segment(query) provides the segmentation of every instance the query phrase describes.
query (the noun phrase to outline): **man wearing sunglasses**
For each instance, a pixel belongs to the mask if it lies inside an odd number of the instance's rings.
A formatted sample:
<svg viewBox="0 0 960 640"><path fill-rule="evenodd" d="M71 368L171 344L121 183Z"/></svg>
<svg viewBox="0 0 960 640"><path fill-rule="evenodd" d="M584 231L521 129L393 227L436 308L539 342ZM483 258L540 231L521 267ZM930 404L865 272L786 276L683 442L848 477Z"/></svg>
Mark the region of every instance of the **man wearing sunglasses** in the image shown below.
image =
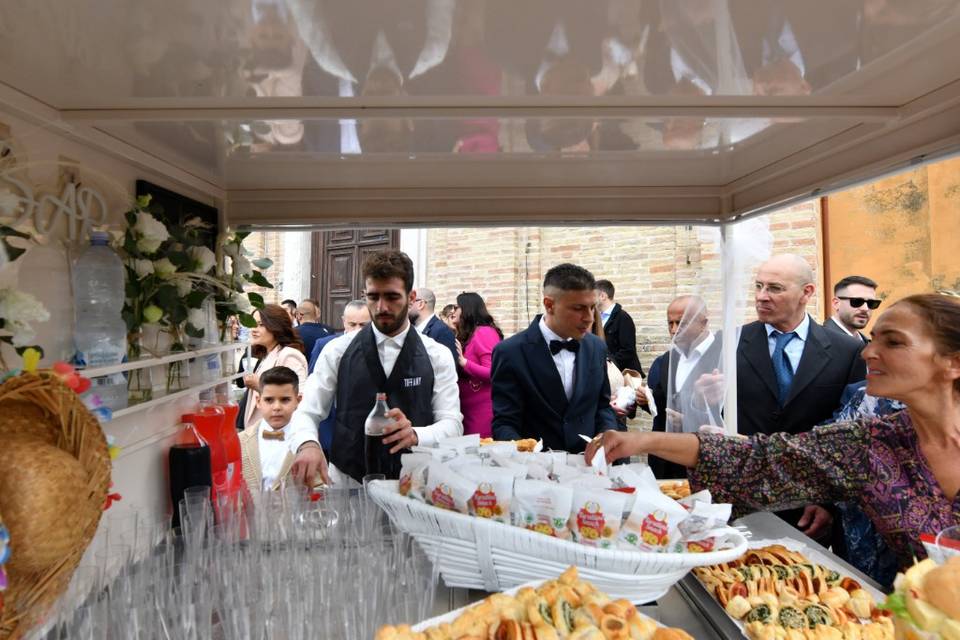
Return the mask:
<svg viewBox="0 0 960 640"><path fill-rule="evenodd" d="M854 275L843 278L834 287L834 295L832 303L834 312L833 316L824 323L825 329L857 338L863 345L870 341L861 331L869 322L873 311L879 307L881 300L876 297L877 283L867 277Z"/></svg>

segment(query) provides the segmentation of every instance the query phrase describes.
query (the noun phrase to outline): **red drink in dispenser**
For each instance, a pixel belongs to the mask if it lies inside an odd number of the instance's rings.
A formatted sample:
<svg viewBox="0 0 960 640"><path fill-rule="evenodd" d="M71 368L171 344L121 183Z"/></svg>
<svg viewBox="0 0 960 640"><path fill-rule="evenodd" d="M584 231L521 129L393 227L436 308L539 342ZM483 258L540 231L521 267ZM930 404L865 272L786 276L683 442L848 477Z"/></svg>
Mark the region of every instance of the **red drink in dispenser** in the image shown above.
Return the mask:
<svg viewBox="0 0 960 640"><path fill-rule="evenodd" d="M218 398L217 405L224 411L225 417L221 430L221 439L224 447L227 475L227 480L231 493L237 490L242 486L241 459L241 447L236 428L236 421L240 405L225 399Z"/></svg>
<svg viewBox="0 0 960 640"><path fill-rule="evenodd" d="M226 458L221 434L222 426L225 416L223 409L215 405L202 405L195 413L183 416L184 420L193 423L201 437L211 449L211 470L216 482L217 474L226 472Z"/></svg>

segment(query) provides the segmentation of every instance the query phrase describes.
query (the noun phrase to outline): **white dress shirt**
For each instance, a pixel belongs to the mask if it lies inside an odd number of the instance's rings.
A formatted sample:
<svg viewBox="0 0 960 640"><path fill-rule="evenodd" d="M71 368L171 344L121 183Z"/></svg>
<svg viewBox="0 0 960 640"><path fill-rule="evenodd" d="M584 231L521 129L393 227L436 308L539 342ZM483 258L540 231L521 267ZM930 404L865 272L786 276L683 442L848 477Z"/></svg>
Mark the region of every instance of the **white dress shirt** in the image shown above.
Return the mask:
<svg viewBox="0 0 960 640"><path fill-rule="evenodd" d="M572 397L574 382L574 378L576 354L568 350L564 349L555 354L551 354L553 360L556 365L563 384L564 392L569 401ZM552 331L547 325L543 317L540 318L539 327L549 350L550 342L554 340L567 341Z"/></svg>
<svg viewBox="0 0 960 640"><path fill-rule="evenodd" d="M605 327L612 313L617 307L617 303L613 303L606 311L601 311L601 322Z"/></svg>
<svg viewBox="0 0 960 640"><path fill-rule="evenodd" d="M710 348L714 341L715 337L712 332L707 332L707 336L688 353L690 354L685 354L678 348L674 347L674 353L671 357L677 357L673 391L682 389L687 379L708 349Z"/></svg>
<svg viewBox="0 0 960 640"><path fill-rule="evenodd" d="M833 316L829 319L832 321L845 332L849 336L856 339L865 345L866 340L863 334L859 330L855 333L851 332L836 316Z"/></svg>
<svg viewBox="0 0 960 640"><path fill-rule="evenodd" d="M337 378L341 359L346 350L361 331L355 331L338 337L329 342L321 352L303 390L303 399L291 420L289 440L292 451L296 452L302 444L308 441L318 442L317 425L328 416L335 399L338 382ZM435 423L428 425L414 426L420 446L429 446L443 438L461 436L463 430L455 365L450 350L427 336L419 336L429 357L434 373L432 404ZM388 337L371 324L384 373L389 378L412 324L408 324L397 336Z"/></svg>
<svg viewBox="0 0 960 640"><path fill-rule="evenodd" d="M286 440L267 439L262 435L266 431L276 431L265 420L261 420L258 426L258 442L261 471L262 487L263 491L269 491L278 477L290 448L290 442ZM287 436L289 424L280 430Z"/></svg>
<svg viewBox="0 0 960 640"><path fill-rule="evenodd" d="M811 318L805 313L804 318L798 326L791 330L797 334L783 349L789 360L794 374L798 370L804 346L808 336ZM776 345L776 337L771 334L778 330L770 324L765 324L768 340L769 353L772 359Z"/></svg>

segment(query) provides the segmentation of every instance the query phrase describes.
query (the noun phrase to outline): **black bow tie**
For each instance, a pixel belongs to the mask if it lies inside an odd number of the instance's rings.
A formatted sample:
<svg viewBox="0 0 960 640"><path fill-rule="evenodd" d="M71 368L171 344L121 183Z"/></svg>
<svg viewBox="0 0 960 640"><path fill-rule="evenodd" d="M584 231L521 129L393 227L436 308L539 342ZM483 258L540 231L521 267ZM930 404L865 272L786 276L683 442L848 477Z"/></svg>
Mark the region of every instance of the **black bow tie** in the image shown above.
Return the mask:
<svg viewBox="0 0 960 640"><path fill-rule="evenodd" d="M566 341L556 340L551 340L549 346L552 355L556 355L561 351L565 349L570 351L575 354L577 353L580 347L579 341L570 339Z"/></svg>

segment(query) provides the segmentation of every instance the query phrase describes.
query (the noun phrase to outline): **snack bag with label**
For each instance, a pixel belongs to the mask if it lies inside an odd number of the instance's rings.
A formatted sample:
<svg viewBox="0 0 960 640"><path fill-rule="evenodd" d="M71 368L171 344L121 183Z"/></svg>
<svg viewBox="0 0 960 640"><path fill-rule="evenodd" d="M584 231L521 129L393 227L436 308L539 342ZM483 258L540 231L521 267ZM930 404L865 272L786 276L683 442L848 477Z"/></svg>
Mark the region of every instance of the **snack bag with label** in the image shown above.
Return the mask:
<svg viewBox="0 0 960 640"><path fill-rule="evenodd" d="M673 550L677 552L707 552L715 550L724 537L731 530L725 526L731 515L732 505L728 504L712 504L704 502L695 502L690 510L689 517L678 526L682 537L676 544Z"/></svg>
<svg viewBox="0 0 960 640"><path fill-rule="evenodd" d="M444 463L433 461L429 464L426 495L426 501L436 507L466 514L468 510L468 502L475 489L473 483L459 474Z"/></svg>
<svg viewBox="0 0 960 640"><path fill-rule="evenodd" d="M644 551L659 552L669 550L679 536L678 526L690 515L681 505L659 492L646 489L638 489L635 493L634 505L620 532L619 540L628 547Z"/></svg>
<svg viewBox="0 0 960 640"><path fill-rule="evenodd" d="M510 508L513 492L514 476L496 467L471 465L459 469L460 474L475 484L476 488L468 501L469 512L476 517L486 518L503 523L510 524Z"/></svg>
<svg viewBox="0 0 960 640"><path fill-rule="evenodd" d="M512 507L512 523L517 526L562 539L569 539L570 533L568 522L572 506L573 492L571 488L545 481L535 480L517 479L514 484L514 493Z"/></svg>
<svg viewBox="0 0 960 640"><path fill-rule="evenodd" d="M427 468L433 459L430 454L422 453L401 454L401 470L399 480L399 494L421 501L424 501L424 487L426 483Z"/></svg>
<svg viewBox="0 0 960 640"><path fill-rule="evenodd" d="M571 516L571 527L574 539L584 545L611 549L615 544L621 527L623 507L628 495L609 490L578 486L574 489Z"/></svg>

